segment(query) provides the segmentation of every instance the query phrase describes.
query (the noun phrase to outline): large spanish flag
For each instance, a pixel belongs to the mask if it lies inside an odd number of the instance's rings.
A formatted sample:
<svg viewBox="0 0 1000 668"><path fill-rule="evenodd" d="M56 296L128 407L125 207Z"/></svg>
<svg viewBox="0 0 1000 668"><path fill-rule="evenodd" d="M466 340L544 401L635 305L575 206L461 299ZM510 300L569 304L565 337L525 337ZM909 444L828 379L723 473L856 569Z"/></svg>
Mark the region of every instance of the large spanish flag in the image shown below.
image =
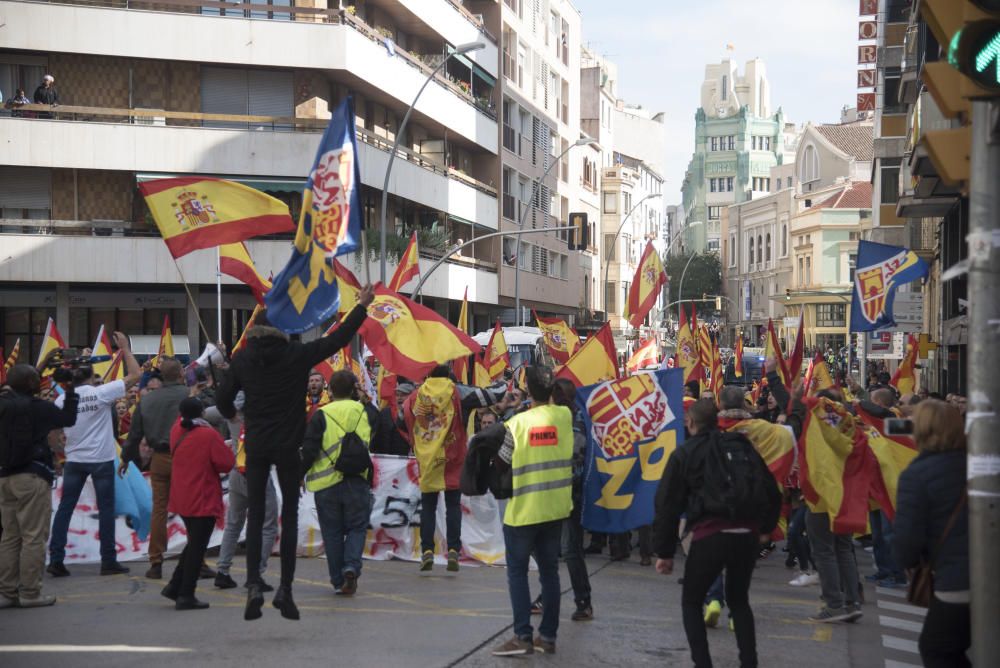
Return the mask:
<svg viewBox="0 0 1000 668"><path fill-rule="evenodd" d="M234 182L208 177L179 177L146 181L138 185L173 258L178 258L195 250L234 243L256 236L295 230L287 205L283 202L247 186Z"/></svg>
<svg viewBox="0 0 1000 668"><path fill-rule="evenodd" d="M698 348L697 335L692 330L687 321L685 309L682 304L680 312L680 319L677 340L677 350L678 366L684 370L684 383L694 380L698 380L704 377L703 368L700 363Z"/></svg>
<svg viewBox="0 0 1000 668"><path fill-rule="evenodd" d="M272 286L271 282L260 275L245 244L241 241L233 244L224 244L219 247L219 265L220 271L244 283L249 286L258 304L264 304L264 296Z"/></svg>
<svg viewBox="0 0 1000 668"><path fill-rule="evenodd" d="M544 342L549 352L557 364L565 364L568 360L580 347L580 340L576 331L560 318L546 318L532 312L543 335Z"/></svg>
<svg viewBox="0 0 1000 668"><path fill-rule="evenodd" d="M778 484L784 485L792 472L796 461L796 444L792 430L784 425L776 424L755 418L747 419L719 418L719 426L721 430L741 433L747 437L764 460Z"/></svg>
<svg viewBox="0 0 1000 668"><path fill-rule="evenodd" d="M419 276L419 258L417 240L417 232L414 231L407 247L405 251L400 258L399 264L389 282L388 287L391 291L399 292L412 279Z"/></svg>
<svg viewBox="0 0 1000 668"><path fill-rule="evenodd" d="M506 369L510 368L511 364L509 353L501 325L498 319L485 350L484 363L489 372L491 380L495 380L501 377Z"/></svg>
<svg viewBox="0 0 1000 668"><path fill-rule="evenodd" d="M92 356L103 356L114 357L111 341L105 329L103 323L100 327L96 340L92 348ZM111 368L113 359L110 359L106 362L97 362L92 365L94 373L104 377Z"/></svg>
<svg viewBox="0 0 1000 668"><path fill-rule="evenodd" d="M782 352L776 332L773 325L773 321L769 318L768 323L765 348L765 359L773 357L777 363L777 372L782 381L785 386L790 388L791 378L785 359Z"/></svg>
<svg viewBox="0 0 1000 668"><path fill-rule="evenodd" d="M629 374L636 373L644 367L657 365L659 363L658 354L659 348L655 335L638 345L638 347L626 364L626 370Z"/></svg>
<svg viewBox="0 0 1000 668"><path fill-rule="evenodd" d="M459 383L465 384L469 384L469 365L468 356L464 356L454 360L453 365L453 371ZM460 310L457 327L462 333L468 333L469 326L468 319L468 287L466 286Z"/></svg>
<svg viewBox="0 0 1000 668"><path fill-rule="evenodd" d="M894 519L899 476L917 455L918 451L914 440L908 436L885 436L884 419L876 417L867 411L862 403L857 403L854 408L865 430L868 444L877 463L876 473L872 477L872 485L870 494L875 503L886 513L890 520Z"/></svg>
<svg viewBox="0 0 1000 668"><path fill-rule="evenodd" d="M389 290L380 283L375 285L375 299L368 309L368 317L360 327L360 335L370 350L388 371L413 380L421 380L437 365L446 363L459 357L471 355L481 347L470 337L453 326L432 310Z"/></svg>
<svg viewBox="0 0 1000 668"><path fill-rule="evenodd" d="M632 281L625 306L624 316L632 326L638 328L642 323L654 304L661 290L667 279L661 260L651 241L648 241Z"/></svg>
<svg viewBox="0 0 1000 668"><path fill-rule="evenodd" d="M50 317L47 322L43 340L38 359L35 366L38 367L48 354L53 350L59 348L67 348L63 338L56 327L54 320ZM45 370L42 375L50 375L52 370Z"/></svg>
<svg viewBox="0 0 1000 668"><path fill-rule="evenodd" d="M616 350L609 321L598 332L588 339L566 363L557 369L555 376L570 379L578 388L617 378L618 374Z"/></svg>
<svg viewBox="0 0 1000 668"><path fill-rule="evenodd" d="M915 336L909 334L906 352L897 369L891 379L890 385L896 388L901 395L912 394L916 387L917 382L916 375L916 370L918 350L918 341Z"/></svg>
<svg viewBox="0 0 1000 668"><path fill-rule="evenodd" d="M153 368L158 368L160 363L160 358L164 356L170 357L174 356L174 348L172 338L172 332L170 323L169 314L165 315L163 326L161 330L161 335L158 347L158 353L153 359L151 364Z"/></svg>

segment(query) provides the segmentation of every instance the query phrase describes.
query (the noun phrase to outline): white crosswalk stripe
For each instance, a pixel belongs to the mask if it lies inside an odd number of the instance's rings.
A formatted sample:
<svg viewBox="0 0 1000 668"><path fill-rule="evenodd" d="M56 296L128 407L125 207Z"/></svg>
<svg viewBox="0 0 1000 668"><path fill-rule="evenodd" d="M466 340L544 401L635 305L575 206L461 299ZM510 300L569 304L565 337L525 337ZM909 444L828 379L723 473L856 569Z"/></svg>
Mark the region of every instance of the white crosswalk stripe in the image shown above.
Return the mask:
<svg viewBox="0 0 1000 668"><path fill-rule="evenodd" d="M889 596L899 598L905 598L907 593L905 589L894 589L881 587L877 587L876 590L877 595L882 596Z"/></svg>
<svg viewBox="0 0 1000 668"><path fill-rule="evenodd" d="M908 652L916 654L919 654L918 644L916 640L910 640L895 636L883 635L882 638L883 646L890 649L894 649Z"/></svg>
<svg viewBox="0 0 1000 668"><path fill-rule="evenodd" d="M909 663L890 659L886 659L885 664L885 668L922 668L920 664Z"/></svg>
<svg viewBox="0 0 1000 668"><path fill-rule="evenodd" d="M877 606L882 609L905 613L921 617L922 618L926 616L926 609L906 604L892 602L879 599L877 602Z"/></svg>
<svg viewBox="0 0 1000 668"><path fill-rule="evenodd" d="M926 609L905 603L906 591L899 589L876 587L876 604L879 612L878 619L881 631L885 668L918 668L921 664L919 657L919 636L922 630L923 620L926 615Z"/></svg>
<svg viewBox="0 0 1000 668"><path fill-rule="evenodd" d="M922 624L918 622L888 616L880 615L879 618L880 625L884 627L917 633L919 634L922 629Z"/></svg>

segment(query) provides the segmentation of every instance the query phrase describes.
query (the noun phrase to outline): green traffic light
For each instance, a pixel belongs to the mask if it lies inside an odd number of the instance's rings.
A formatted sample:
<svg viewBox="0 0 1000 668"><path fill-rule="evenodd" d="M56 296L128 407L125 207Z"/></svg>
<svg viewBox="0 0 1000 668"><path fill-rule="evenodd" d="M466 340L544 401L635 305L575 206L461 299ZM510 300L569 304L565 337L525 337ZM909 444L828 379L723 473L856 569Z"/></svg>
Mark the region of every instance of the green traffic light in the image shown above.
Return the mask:
<svg viewBox="0 0 1000 668"><path fill-rule="evenodd" d="M976 54L975 61L976 72L984 73L992 62L996 61L996 83L1000 85L1000 33L995 33L983 48Z"/></svg>
<svg viewBox="0 0 1000 668"><path fill-rule="evenodd" d="M995 90L1000 88L1000 21L992 20L983 20L968 24L956 33L950 41L947 58L949 64L970 78L982 87ZM990 69L995 63L995 70Z"/></svg>

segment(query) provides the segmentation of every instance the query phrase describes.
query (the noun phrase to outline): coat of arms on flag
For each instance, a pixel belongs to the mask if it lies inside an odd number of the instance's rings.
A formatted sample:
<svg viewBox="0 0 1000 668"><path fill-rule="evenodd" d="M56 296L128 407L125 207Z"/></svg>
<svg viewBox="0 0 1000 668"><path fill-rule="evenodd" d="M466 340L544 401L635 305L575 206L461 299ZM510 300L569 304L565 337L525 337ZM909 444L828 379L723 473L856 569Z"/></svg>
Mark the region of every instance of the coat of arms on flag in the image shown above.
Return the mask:
<svg viewBox="0 0 1000 668"><path fill-rule="evenodd" d="M870 331L895 325L892 306L895 293L899 286L927 276L929 271L928 265L911 250L863 240L859 242L851 320L851 332Z"/></svg>

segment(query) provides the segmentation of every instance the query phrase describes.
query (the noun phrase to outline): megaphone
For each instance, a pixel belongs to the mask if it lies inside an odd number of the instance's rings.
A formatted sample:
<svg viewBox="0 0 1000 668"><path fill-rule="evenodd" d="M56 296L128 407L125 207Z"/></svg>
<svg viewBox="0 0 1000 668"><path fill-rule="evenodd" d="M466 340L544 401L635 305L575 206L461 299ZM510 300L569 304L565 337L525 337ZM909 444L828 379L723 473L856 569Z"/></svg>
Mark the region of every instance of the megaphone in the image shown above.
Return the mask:
<svg viewBox="0 0 1000 668"><path fill-rule="evenodd" d="M208 343L200 357L195 360L194 364L199 367L206 368L210 365L209 364L220 365L225 363L225 358L222 352L212 343Z"/></svg>

